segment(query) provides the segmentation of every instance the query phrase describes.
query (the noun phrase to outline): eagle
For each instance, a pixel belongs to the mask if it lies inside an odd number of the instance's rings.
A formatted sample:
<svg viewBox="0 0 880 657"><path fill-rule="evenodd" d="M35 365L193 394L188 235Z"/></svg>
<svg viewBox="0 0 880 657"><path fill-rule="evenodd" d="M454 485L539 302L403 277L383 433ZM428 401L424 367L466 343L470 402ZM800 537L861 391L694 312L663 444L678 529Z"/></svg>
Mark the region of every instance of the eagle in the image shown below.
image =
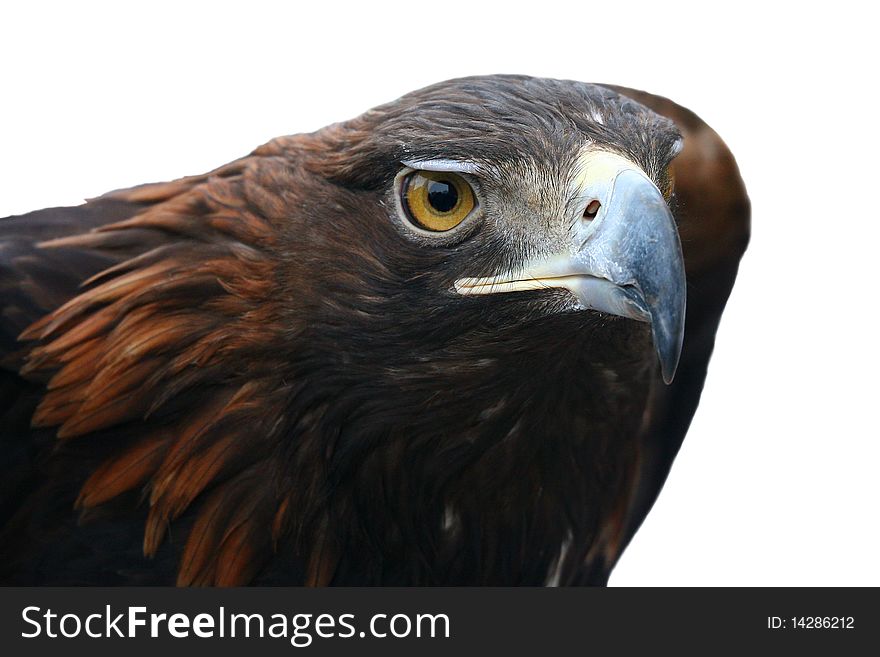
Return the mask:
<svg viewBox="0 0 880 657"><path fill-rule="evenodd" d="M658 495L698 404L717 328L749 235L749 201L733 156L717 134L694 114L664 98L624 87L496 74L440 82L313 133L280 137L209 173L107 193L78 206L44 209L0 222L0 582L29 585L602 585Z"/></svg>

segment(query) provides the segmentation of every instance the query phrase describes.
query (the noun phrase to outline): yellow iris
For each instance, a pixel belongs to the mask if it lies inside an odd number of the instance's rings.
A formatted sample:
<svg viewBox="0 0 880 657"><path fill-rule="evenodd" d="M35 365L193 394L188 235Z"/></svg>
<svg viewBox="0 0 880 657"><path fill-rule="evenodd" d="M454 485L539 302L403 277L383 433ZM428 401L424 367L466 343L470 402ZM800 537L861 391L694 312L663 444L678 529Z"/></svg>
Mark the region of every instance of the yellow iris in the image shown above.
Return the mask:
<svg viewBox="0 0 880 657"><path fill-rule="evenodd" d="M475 196L470 184L461 176L448 172L414 171L405 178L401 189L403 206L410 220L419 227L432 232L446 232L458 226L471 212L475 205Z"/></svg>

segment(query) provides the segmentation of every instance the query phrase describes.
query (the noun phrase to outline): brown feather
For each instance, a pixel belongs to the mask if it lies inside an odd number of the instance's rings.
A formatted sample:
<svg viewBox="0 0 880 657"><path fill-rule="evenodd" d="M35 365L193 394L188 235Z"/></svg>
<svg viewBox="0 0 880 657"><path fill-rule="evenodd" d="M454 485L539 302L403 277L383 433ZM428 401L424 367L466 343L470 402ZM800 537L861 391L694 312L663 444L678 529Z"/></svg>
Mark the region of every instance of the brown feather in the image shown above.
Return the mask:
<svg viewBox="0 0 880 657"><path fill-rule="evenodd" d="M102 344L99 337L82 342L57 357L57 363L63 366L52 377L47 384L47 390L51 391L76 384L81 384L85 381L92 378L100 360L100 351Z"/></svg>
<svg viewBox="0 0 880 657"><path fill-rule="evenodd" d="M45 396L38 405L32 417L31 426L36 428L57 426L64 423L79 407L82 401L82 391L76 387L63 390L57 390Z"/></svg>
<svg viewBox="0 0 880 657"><path fill-rule="evenodd" d="M102 504L123 493L145 484L158 466L172 440L171 435L158 435L141 441L118 457L102 464L89 478L83 486L76 502L76 508L88 508Z"/></svg>
<svg viewBox="0 0 880 657"><path fill-rule="evenodd" d="M309 558L304 585L310 587L324 587L330 585L339 560L338 550L334 542L329 536L327 523L326 519L321 522L321 526L316 535L312 551Z"/></svg>
<svg viewBox="0 0 880 657"><path fill-rule="evenodd" d="M267 520L271 517L274 500L263 490L259 492L260 468L252 467L231 479L217 489L202 506L184 549L178 576L178 585L203 585L236 586L247 583L273 552Z"/></svg>
<svg viewBox="0 0 880 657"><path fill-rule="evenodd" d="M228 533L220 548L214 584L223 587L241 586L248 583L263 566L271 554L269 550L270 546L269 531L261 519L247 519Z"/></svg>
<svg viewBox="0 0 880 657"><path fill-rule="evenodd" d="M217 490L202 506L186 543L180 562L177 581L178 586L207 585L214 581L216 569L216 548L226 531L229 508L227 485Z"/></svg>
<svg viewBox="0 0 880 657"><path fill-rule="evenodd" d="M115 370L105 369L87 386L81 406L58 429L58 437L64 439L79 436L126 421L142 417L149 404L149 387L145 387L145 381L163 365L161 360L153 358L141 361L124 370L120 368ZM47 399L52 397L54 391L47 394Z"/></svg>

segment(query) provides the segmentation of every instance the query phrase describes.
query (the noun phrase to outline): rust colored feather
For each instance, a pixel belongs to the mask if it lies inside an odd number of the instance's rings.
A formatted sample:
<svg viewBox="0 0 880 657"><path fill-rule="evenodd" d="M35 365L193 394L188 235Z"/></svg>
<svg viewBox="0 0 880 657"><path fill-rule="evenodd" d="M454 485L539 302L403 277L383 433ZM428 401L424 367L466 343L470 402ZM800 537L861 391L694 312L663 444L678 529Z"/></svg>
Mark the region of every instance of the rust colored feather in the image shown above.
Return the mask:
<svg viewBox="0 0 880 657"><path fill-rule="evenodd" d="M229 512L229 494L226 489L233 485L229 484L210 496L202 507L190 533L181 558L177 582L178 586L206 585L213 582L216 568L216 548L226 530L226 522Z"/></svg>
<svg viewBox="0 0 880 657"><path fill-rule="evenodd" d="M270 545L270 532L263 518L249 518L232 530L224 540L217 558L217 566L214 585L224 587L240 586L249 582L271 556Z"/></svg>
<svg viewBox="0 0 880 657"><path fill-rule="evenodd" d="M157 475L158 480L151 496L151 516L156 515L173 519L179 516L190 504L211 482L224 469L237 467L236 458L243 455L243 446L247 444L239 434L233 434L208 441L201 451L190 455L182 465L170 470L163 465Z"/></svg>
<svg viewBox="0 0 880 657"><path fill-rule="evenodd" d="M291 509L292 495L288 495L282 500L275 513L272 522L272 529L271 533L272 537L273 549L277 549L277 547L282 535L287 531L288 519Z"/></svg>
<svg viewBox="0 0 880 657"><path fill-rule="evenodd" d="M151 499L151 504L161 497L173 474L196 453L200 446L198 439L210 431L221 417L223 410L228 404L234 393L229 390L225 389L215 394L205 401L200 409L185 421L185 425L181 427L174 445L167 455L158 471L157 480L154 484Z"/></svg>
<svg viewBox="0 0 880 657"><path fill-rule="evenodd" d="M328 536L326 518L321 522L321 528L318 533L309 560L304 585L310 587L324 587L329 585L336 570L339 558L338 550Z"/></svg>
<svg viewBox="0 0 880 657"><path fill-rule="evenodd" d="M271 525L277 503L259 513L266 521L261 531L253 524L252 513L240 513L264 496L265 476L238 476L260 453L253 436L265 436L273 429L266 416L282 411L260 379L269 372L231 371L226 363L240 355L243 363L254 362L247 354L266 348L281 329L274 311L269 310L275 287L274 262L264 250L276 240L276 227L246 205L243 172L255 166L255 158L246 158L206 175L114 193L111 197L144 205L139 212L87 232L46 240L40 248L120 251L130 255L84 279L78 294L26 328L19 339L35 342L21 371L47 379L47 390L32 418L33 426L56 427L60 439L72 439L127 422L131 439L93 472L80 489L77 505L86 514L126 492L142 487L149 492L150 508L144 534L144 554L154 555L169 525L207 493L209 502L201 502L180 572L181 582L231 585L246 582L272 550ZM197 403L174 425L151 418L193 388L201 389Z"/></svg>
<svg viewBox="0 0 880 657"><path fill-rule="evenodd" d="M252 161L252 157L244 157L221 166L211 172L182 178L168 182L144 184L133 188L113 192L108 195L112 198L124 199L131 202L146 203L156 203L166 201L187 191L198 185L207 183L214 179L222 179L240 175Z"/></svg>
<svg viewBox="0 0 880 657"><path fill-rule="evenodd" d="M155 203L165 201L189 190L195 183L204 181L208 176L195 176L169 182L147 184L112 194L112 195L132 202L149 203Z"/></svg>
<svg viewBox="0 0 880 657"><path fill-rule="evenodd" d="M91 351L87 351L77 358L63 366L49 381L47 385L47 391L53 391L72 386L78 386L85 387L90 380L94 377L99 361L99 356L93 348Z"/></svg>
<svg viewBox="0 0 880 657"><path fill-rule="evenodd" d="M60 360L64 354L69 354L72 349L81 343L92 339L105 333L108 329L118 318L119 313L118 308L111 306L100 310L83 320L51 342L41 347L35 348L32 353L31 358L41 364L54 359Z"/></svg>
<svg viewBox="0 0 880 657"><path fill-rule="evenodd" d="M43 340L70 327L71 323L96 307L119 299L139 289L141 290L153 287L165 278L169 272L181 268L178 262L161 262L141 270L137 270L110 280L75 297L24 331L20 336L20 340Z"/></svg>
<svg viewBox="0 0 880 657"><path fill-rule="evenodd" d="M73 415L64 422L58 431L58 437L64 439L79 436L129 420L142 417L149 405L148 390L142 383L161 366L162 362L157 359L150 359L135 364L115 377L109 376L103 371L92 383L87 390L82 404ZM54 393L48 393L48 399Z"/></svg>
<svg viewBox="0 0 880 657"><path fill-rule="evenodd" d="M156 310L150 306L130 312L126 317L107 338L106 346L112 354L114 364L134 362L148 355L183 350L202 335L217 322L213 317L191 313L180 313L156 314Z"/></svg>
<svg viewBox="0 0 880 657"><path fill-rule="evenodd" d="M181 243L161 244L139 255L122 261L117 264L100 271L83 281L80 285L81 289L86 289L142 267L149 266L166 259L173 259L178 256L185 258L187 253L193 248L191 243L185 241ZM105 240L107 236L103 234L95 234L95 237L101 240Z"/></svg>
<svg viewBox="0 0 880 657"><path fill-rule="evenodd" d="M160 518L176 518L221 474L230 474L240 470L252 462L253 443L248 434L261 428L259 421L247 423L242 420L241 412L245 410L266 410L253 405L254 401L244 398L249 392L241 391L200 427L190 430L190 435L179 439L158 470L151 497L151 518L155 517L151 524L161 528ZM151 540L151 545L157 544L155 540Z"/></svg>
<svg viewBox="0 0 880 657"><path fill-rule="evenodd" d="M31 420L31 426L36 427L46 428L63 424L80 406L82 401L77 388L63 391L54 391L43 398L37 407Z"/></svg>
<svg viewBox="0 0 880 657"><path fill-rule="evenodd" d="M182 555L177 585L209 585L234 586L246 583L272 552L267 518L271 516L275 503L267 493L262 480L263 475L260 467L253 466L227 482L210 495L200 510Z"/></svg>
<svg viewBox="0 0 880 657"><path fill-rule="evenodd" d="M110 460L99 467L89 478L83 486L76 502L77 508L87 508L97 506L121 494L144 484L155 471L171 441L171 436L161 435L143 440L117 458Z"/></svg>
<svg viewBox="0 0 880 657"><path fill-rule="evenodd" d="M75 381L81 381L92 376L101 361L104 344L103 335L81 342L65 351L57 354L44 353L41 357L41 362L34 364L33 371L50 371L54 372L47 386L49 390L67 385Z"/></svg>
<svg viewBox="0 0 880 657"><path fill-rule="evenodd" d="M169 522L179 516L205 488L222 469L236 466L235 457L240 455L246 442L240 440L240 435L236 433L225 434L213 431L217 423L222 421L223 411L227 406L230 395L226 393L213 400L201 414L194 418L181 432L154 475L150 500L150 511L148 516L144 542L145 554L154 554L162 540Z"/></svg>

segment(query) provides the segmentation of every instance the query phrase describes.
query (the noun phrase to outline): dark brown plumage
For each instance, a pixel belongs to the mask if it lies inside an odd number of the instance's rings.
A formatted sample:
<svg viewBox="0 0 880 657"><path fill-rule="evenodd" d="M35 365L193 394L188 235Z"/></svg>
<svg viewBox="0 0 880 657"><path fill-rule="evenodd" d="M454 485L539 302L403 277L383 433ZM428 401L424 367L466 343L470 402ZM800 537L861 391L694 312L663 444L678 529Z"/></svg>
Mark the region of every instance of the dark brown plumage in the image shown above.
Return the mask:
<svg viewBox="0 0 880 657"><path fill-rule="evenodd" d="M602 583L659 491L696 407L718 323L748 237L748 201L729 150L698 117L664 99L624 89L512 76L494 76L444 82L315 133L280 138L209 174L112 193L76 208L45 210L0 222L3 483L0 489L0 577L4 583L83 584L577 584ZM672 191L688 280L685 342L674 382L662 384L649 324L574 307L570 293L555 289L467 297L454 293L457 279L493 275L533 257L564 232L560 219L578 150L586 141L631 160L667 195ZM405 162L431 159L476 161L482 219L452 238L416 239L402 228L394 207L394 179ZM669 166L680 135L685 147Z"/></svg>

